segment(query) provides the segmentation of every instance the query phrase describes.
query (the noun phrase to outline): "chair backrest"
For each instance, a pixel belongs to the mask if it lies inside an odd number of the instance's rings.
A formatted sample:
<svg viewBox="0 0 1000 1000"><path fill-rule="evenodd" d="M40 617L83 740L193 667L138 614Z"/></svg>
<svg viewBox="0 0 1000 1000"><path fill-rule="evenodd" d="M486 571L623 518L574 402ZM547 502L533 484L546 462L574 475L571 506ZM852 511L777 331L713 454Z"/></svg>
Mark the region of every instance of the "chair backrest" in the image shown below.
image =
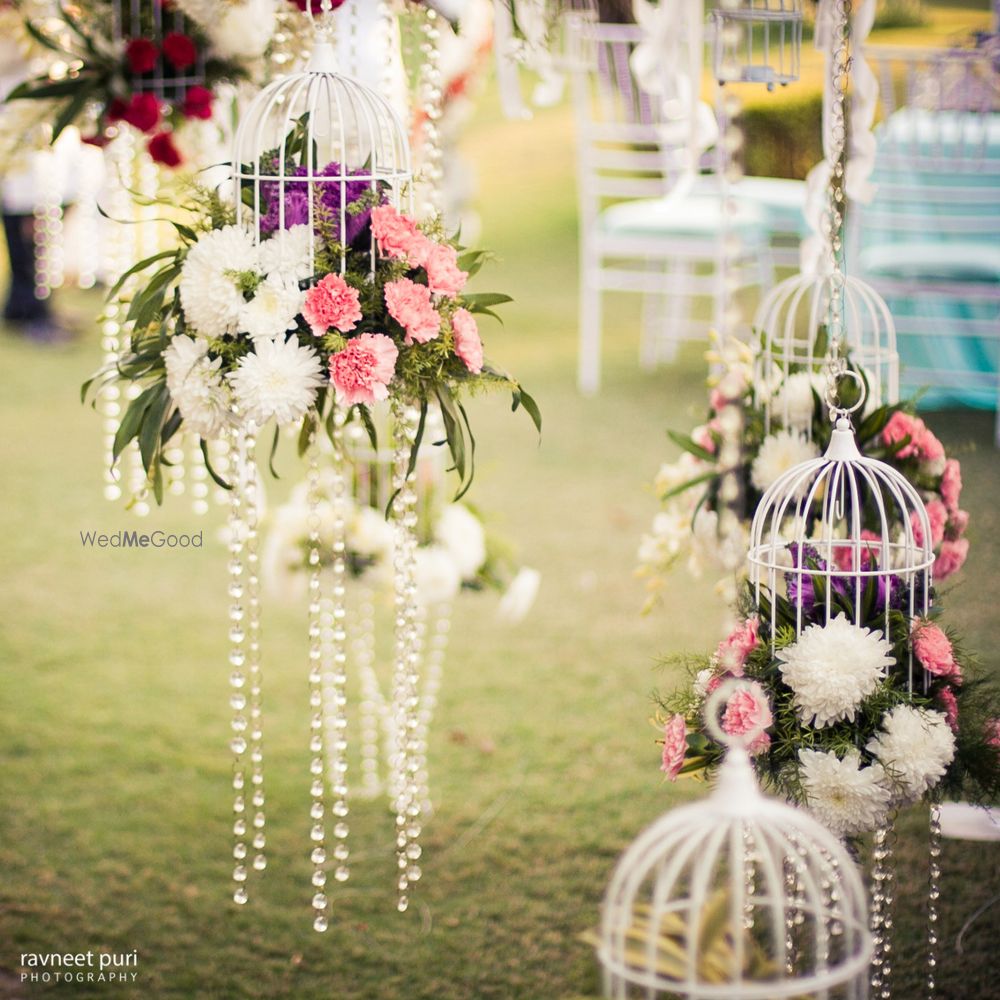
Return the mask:
<svg viewBox="0 0 1000 1000"><path fill-rule="evenodd" d="M633 24L608 24L580 21L575 27L581 34L579 50L589 57L574 67L573 80L581 206L584 217L591 217L610 199L655 198L667 194L681 177L689 154L685 145L670 145L664 141L667 122L661 112L661 99L645 91L637 80L631 66L632 53L644 37L640 28Z"/></svg>
<svg viewBox="0 0 1000 1000"><path fill-rule="evenodd" d="M986 242L1000 238L1000 82L990 55L983 50L898 48L870 46L863 51L880 83L880 123L876 129L875 197L871 204L858 206L856 223L861 225L864 244L919 239Z"/></svg>

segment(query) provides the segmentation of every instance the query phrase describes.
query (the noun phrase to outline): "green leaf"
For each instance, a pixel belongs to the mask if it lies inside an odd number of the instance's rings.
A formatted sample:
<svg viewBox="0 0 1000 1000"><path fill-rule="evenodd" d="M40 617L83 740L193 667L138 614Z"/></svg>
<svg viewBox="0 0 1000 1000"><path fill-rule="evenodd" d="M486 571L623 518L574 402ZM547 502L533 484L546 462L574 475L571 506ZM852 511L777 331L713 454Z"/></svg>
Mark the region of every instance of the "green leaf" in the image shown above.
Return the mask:
<svg viewBox="0 0 1000 1000"><path fill-rule="evenodd" d="M672 430L668 430L668 437L676 444L684 450L703 461L710 463L715 464L717 456L695 443L689 436L681 434Z"/></svg>
<svg viewBox="0 0 1000 1000"><path fill-rule="evenodd" d="M276 471L274 464L274 460L278 446L280 437L280 428L276 425L274 430L274 434L268 460L268 465L271 475L276 479L280 479L279 475Z"/></svg>
<svg viewBox="0 0 1000 1000"><path fill-rule="evenodd" d="M471 312L483 312L489 307L505 304L514 301L511 296L501 293L474 293L462 296L466 308Z"/></svg>
<svg viewBox="0 0 1000 1000"><path fill-rule="evenodd" d="M120 277L112 287L107 294L107 299L110 300L116 296L121 290L128 278L146 269L152 264L162 259L176 256L177 250L166 250L153 255L141 261L130 268Z"/></svg>
<svg viewBox="0 0 1000 1000"><path fill-rule="evenodd" d="M116 462L121 453L129 442L138 435L147 409L152 403L158 391L162 387L162 383L149 387L130 403L121 421L113 443L112 452L113 461Z"/></svg>
<svg viewBox="0 0 1000 1000"><path fill-rule="evenodd" d="M204 458L206 468L213 481L220 487L228 491L233 489L231 484L222 479L214 469L211 463L208 448L208 443L203 439L199 439L199 446Z"/></svg>
<svg viewBox="0 0 1000 1000"><path fill-rule="evenodd" d="M542 418L540 410L536 402L531 395L518 384L512 391L512 412L516 412L518 408L522 406L531 419L539 435L541 435L542 427Z"/></svg>
<svg viewBox="0 0 1000 1000"><path fill-rule="evenodd" d="M464 424L465 432L468 436L469 470L467 481L454 498L456 502L464 497L470 488L473 482L475 474L475 462L476 442L467 413L463 405L459 403L458 408Z"/></svg>
<svg viewBox="0 0 1000 1000"><path fill-rule="evenodd" d="M316 428L316 421L311 414L307 414L303 421L299 435L297 445L297 450L300 457L304 455L307 451L313 434Z"/></svg>
<svg viewBox="0 0 1000 1000"><path fill-rule="evenodd" d="M369 409L363 404L357 404L356 409L360 419L366 431L373 450L373 451L378 452L378 437L377 430L373 421Z"/></svg>
<svg viewBox="0 0 1000 1000"><path fill-rule="evenodd" d="M165 383L161 382L151 387L154 391L149 405L145 412L139 434L139 445L144 469L151 475L160 443L160 437L168 406L171 401Z"/></svg>
<svg viewBox="0 0 1000 1000"><path fill-rule="evenodd" d="M437 387L436 394L441 406L442 416L445 427L446 438L453 461L453 467L460 479L464 484L466 467L465 444L462 432L462 425L453 396L446 384L442 383Z"/></svg>
<svg viewBox="0 0 1000 1000"><path fill-rule="evenodd" d="M56 141L64 130L76 120L96 91L101 81L96 79L86 83L63 107L53 122L52 142Z"/></svg>
<svg viewBox="0 0 1000 1000"><path fill-rule="evenodd" d="M667 500L705 482L711 481L717 477L718 473L714 471L710 471L688 480L669 490L659 498L662 501Z"/></svg>

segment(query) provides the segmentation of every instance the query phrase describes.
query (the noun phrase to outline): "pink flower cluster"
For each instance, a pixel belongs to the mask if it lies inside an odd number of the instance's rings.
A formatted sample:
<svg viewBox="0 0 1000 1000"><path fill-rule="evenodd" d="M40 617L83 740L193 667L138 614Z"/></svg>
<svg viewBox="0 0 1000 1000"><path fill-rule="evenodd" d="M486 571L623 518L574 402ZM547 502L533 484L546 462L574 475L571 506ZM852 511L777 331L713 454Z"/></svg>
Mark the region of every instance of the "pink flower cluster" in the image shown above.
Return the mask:
<svg viewBox="0 0 1000 1000"><path fill-rule="evenodd" d="M315 336L324 336L331 328L343 333L351 332L362 318L358 291L352 287L339 274L327 274L306 295L302 314Z"/></svg>
<svg viewBox="0 0 1000 1000"><path fill-rule="evenodd" d="M683 715L675 714L665 723L664 732L661 768L669 780L675 781L684 763L687 747L687 726Z"/></svg>
<svg viewBox="0 0 1000 1000"><path fill-rule="evenodd" d="M342 405L368 404L388 399L388 386L394 375L398 350L391 338L383 334L373 334L365 333L351 339L345 349L330 356L330 377L336 393L337 402Z"/></svg>
<svg viewBox="0 0 1000 1000"><path fill-rule="evenodd" d="M944 460L945 455L943 445L920 418L901 411L895 411L882 432L883 444L892 445L907 439L907 443L896 453L901 458L916 457L919 461L932 463Z"/></svg>
<svg viewBox="0 0 1000 1000"><path fill-rule="evenodd" d="M922 666L930 673L936 676L948 678L952 683L962 684L961 668L955 658L952 643L940 627L925 619L916 619L911 630L911 640L914 653Z"/></svg>
<svg viewBox="0 0 1000 1000"><path fill-rule="evenodd" d="M392 205L381 205L372 210L372 230L380 253L383 257L405 261L411 268L423 268L427 276L427 286L432 294L454 298L462 292L469 275L458 267L457 251L451 245L436 243L421 232L414 220L397 212Z"/></svg>
<svg viewBox="0 0 1000 1000"><path fill-rule="evenodd" d="M408 278L402 278L386 284L384 290L385 300L389 313L404 329L406 334L405 342L408 346L414 342L425 343L437 337L440 331L441 319L431 300L431 292L428 286L417 283Z"/></svg>
<svg viewBox="0 0 1000 1000"><path fill-rule="evenodd" d="M746 748L748 753L755 755L767 750L770 745L770 736L766 731L773 723L773 715L766 695L760 684L755 681L743 686L729 697L721 722L721 726L724 732L732 736L752 737Z"/></svg>
<svg viewBox="0 0 1000 1000"><path fill-rule="evenodd" d="M746 661L758 642L759 618L752 616L739 625L717 648L715 656L717 666L725 673L738 677L743 675Z"/></svg>
<svg viewBox="0 0 1000 1000"><path fill-rule="evenodd" d="M471 373L481 373L484 362L483 346L475 319L468 310L459 308L452 317L452 325L455 353L463 362Z"/></svg>

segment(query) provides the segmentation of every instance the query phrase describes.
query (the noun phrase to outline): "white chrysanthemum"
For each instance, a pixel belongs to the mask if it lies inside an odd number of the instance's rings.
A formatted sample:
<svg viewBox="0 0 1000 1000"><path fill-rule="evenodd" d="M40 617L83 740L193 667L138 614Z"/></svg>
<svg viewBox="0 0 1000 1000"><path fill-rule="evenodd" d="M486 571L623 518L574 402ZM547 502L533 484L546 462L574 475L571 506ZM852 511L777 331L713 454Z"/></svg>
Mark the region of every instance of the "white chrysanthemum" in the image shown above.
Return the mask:
<svg viewBox="0 0 1000 1000"><path fill-rule="evenodd" d="M813 418L815 401L813 392L815 388L822 395L825 390L825 386L821 377L807 372L798 372L787 377L775 393L771 412L785 427L803 431L810 427Z"/></svg>
<svg viewBox="0 0 1000 1000"><path fill-rule="evenodd" d="M465 505L454 503L445 507L441 513L434 528L434 537L451 555L457 566L463 580L473 580L487 559L486 535L482 523Z"/></svg>
<svg viewBox="0 0 1000 1000"><path fill-rule="evenodd" d="M194 339L183 334L172 338L163 355L166 371L167 388L188 429L205 439L216 438L230 421L231 397L220 370L221 358L210 360L208 356L208 342L203 338Z"/></svg>
<svg viewBox="0 0 1000 1000"><path fill-rule="evenodd" d="M276 8L274 0L244 0L242 4L226 6L216 12L204 25L215 51L221 58L241 61L255 59L263 55L274 33L276 24ZM218 3L211 3L213 7L218 8Z"/></svg>
<svg viewBox="0 0 1000 1000"><path fill-rule="evenodd" d="M270 277L276 277L288 283L295 283L312 277L314 268L311 254L312 230L307 224L300 224L278 231L271 237L261 243L258 249L258 262L259 270Z"/></svg>
<svg viewBox="0 0 1000 1000"><path fill-rule="evenodd" d="M883 718L881 731L868 742L866 749L878 759L898 788L901 802L915 801L937 784L954 758L955 748L955 737L942 712L905 705L899 705Z"/></svg>
<svg viewBox="0 0 1000 1000"><path fill-rule="evenodd" d="M801 766L800 774L808 808L822 824L839 836L854 835L874 830L887 816L891 795L886 785L884 769L877 764L862 768L858 750L848 751L841 761L835 753L802 749L798 754Z"/></svg>
<svg viewBox="0 0 1000 1000"><path fill-rule="evenodd" d="M821 728L843 719L854 720L856 710L862 701L874 693L893 662L891 643L878 632L856 626L841 613L824 626L815 624L806 627L796 642L776 653L784 681L794 691L796 709L803 723Z"/></svg>
<svg viewBox="0 0 1000 1000"><path fill-rule="evenodd" d="M675 509L668 509L658 513L654 518L651 533L641 537L638 553L638 560L642 565L652 567L666 567L673 561L690 539L690 522L685 514Z"/></svg>
<svg viewBox="0 0 1000 1000"><path fill-rule="evenodd" d="M787 430L769 436L764 440L751 468L751 479L753 484L759 491L764 492L783 474L796 465L818 457L819 450L817 445L794 431ZM808 484L808 480L800 489L798 499L804 494Z"/></svg>
<svg viewBox="0 0 1000 1000"><path fill-rule="evenodd" d="M260 427L273 417L282 426L297 423L314 404L317 390L323 383L321 359L315 351L299 344L294 337L286 341L278 340L262 340L256 343L254 352L241 358L237 370L228 376L242 414Z"/></svg>
<svg viewBox="0 0 1000 1000"><path fill-rule="evenodd" d="M387 561L391 559L394 543L392 526L382 512L366 505L362 505L357 510L348 530L348 547L362 557L379 561Z"/></svg>
<svg viewBox="0 0 1000 1000"><path fill-rule="evenodd" d="M256 341L262 339L271 339L281 336L295 328L297 315L302 311L306 293L300 290L297 283L286 282L273 274L258 286L252 299L243 305L239 321L240 329Z"/></svg>
<svg viewBox="0 0 1000 1000"><path fill-rule="evenodd" d="M443 546L433 545L417 549L414 564L414 578L418 600L427 607L449 602L457 595L461 587L461 574L451 554Z"/></svg>
<svg viewBox="0 0 1000 1000"><path fill-rule="evenodd" d="M244 294L234 277L239 273L257 271L257 250L250 236L238 226L232 225L202 235L190 250L183 266L179 286L182 305L187 323L197 332L208 337L216 337L237 332L241 313L245 302Z"/></svg>

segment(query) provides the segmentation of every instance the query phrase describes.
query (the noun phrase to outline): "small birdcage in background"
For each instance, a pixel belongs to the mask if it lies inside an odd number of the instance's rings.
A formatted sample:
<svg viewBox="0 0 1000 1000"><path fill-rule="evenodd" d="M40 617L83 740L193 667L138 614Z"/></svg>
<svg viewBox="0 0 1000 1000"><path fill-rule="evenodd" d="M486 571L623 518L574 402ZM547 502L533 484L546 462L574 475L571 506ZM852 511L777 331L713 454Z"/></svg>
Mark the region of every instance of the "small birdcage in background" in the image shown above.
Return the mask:
<svg viewBox="0 0 1000 1000"><path fill-rule="evenodd" d="M206 43L200 32L176 5L165 4L160 0L112 0L110 6L112 37L116 42L126 44L132 40L143 39L156 46L155 63L146 73L130 73L129 82L134 92L154 94L161 101L183 100L189 88L206 85Z"/></svg>
<svg viewBox="0 0 1000 1000"><path fill-rule="evenodd" d="M598 953L604 972L605 995L613 1000L685 998L703 1000L780 1000L785 997L860 1000L867 995L867 971L873 948L865 894L859 872L840 841L807 813L761 794L745 747L756 734L737 737L723 733L716 718L730 692L744 682L731 680L719 687L706 705L705 724L714 737L730 748L720 769L716 786L708 799L674 809L652 824L629 848L618 863L603 904Z"/></svg>
<svg viewBox="0 0 1000 1000"><path fill-rule="evenodd" d="M715 77L721 84L743 82L764 84L771 90L776 84L785 85L799 79L802 36L802 0L719 0L711 15L713 30L713 65Z"/></svg>
<svg viewBox="0 0 1000 1000"><path fill-rule="evenodd" d="M824 275L797 274L779 283L765 295L755 315L753 327L760 339L760 349L755 360L754 383L761 386L773 386L777 391L764 396L765 433L771 433L773 422L787 428L790 424L788 408L792 394L780 392L779 384L790 377L803 374L822 383L822 373L828 359L831 304L834 297L839 296L843 343L852 364L866 382L867 406L874 407L897 402L899 397L899 363L893 319L886 304L876 291L858 278L838 274ZM807 438L812 438L812 424L810 420L801 429ZM822 399L826 389L821 386L819 393Z"/></svg>

